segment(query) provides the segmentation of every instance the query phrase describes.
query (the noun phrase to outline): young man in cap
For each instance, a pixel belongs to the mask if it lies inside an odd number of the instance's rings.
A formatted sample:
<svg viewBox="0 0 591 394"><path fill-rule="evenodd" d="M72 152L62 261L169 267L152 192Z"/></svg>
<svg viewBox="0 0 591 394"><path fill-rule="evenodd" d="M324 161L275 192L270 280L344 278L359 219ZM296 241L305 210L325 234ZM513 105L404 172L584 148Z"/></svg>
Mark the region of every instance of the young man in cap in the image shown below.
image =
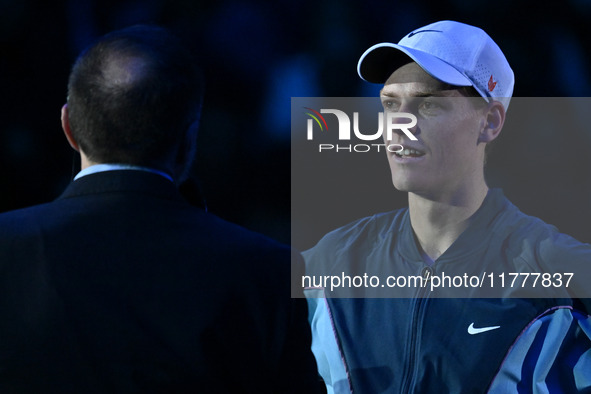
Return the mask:
<svg viewBox="0 0 591 394"><path fill-rule="evenodd" d="M484 178L485 149L501 132L514 87L514 75L505 57L493 40L482 29L452 21L441 21L412 31L397 44L383 43L369 48L359 59L358 72L363 80L384 85L380 95L385 112L415 114L417 123L410 129L414 139L403 133L393 133L386 143L403 145L401 152L387 152L394 187L408 193L408 208L364 218L327 234L315 247L304 253L309 275L332 275L376 272L410 278L422 275L434 282L447 274L479 276L494 272L494 278L512 273L532 273L544 278L546 286L528 289L507 285L484 298L478 289L464 288L455 292L420 285L401 298L362 298L381 294L366 292L331 294L325 289L308 289L314 353L329 393L442 393L575 392L591 390L591 325L588 301L577 299L588 282L591 247L557 232L555 228L520 212L499 190L489 189ZM574 273L567 288L566 272Z"/></svg>

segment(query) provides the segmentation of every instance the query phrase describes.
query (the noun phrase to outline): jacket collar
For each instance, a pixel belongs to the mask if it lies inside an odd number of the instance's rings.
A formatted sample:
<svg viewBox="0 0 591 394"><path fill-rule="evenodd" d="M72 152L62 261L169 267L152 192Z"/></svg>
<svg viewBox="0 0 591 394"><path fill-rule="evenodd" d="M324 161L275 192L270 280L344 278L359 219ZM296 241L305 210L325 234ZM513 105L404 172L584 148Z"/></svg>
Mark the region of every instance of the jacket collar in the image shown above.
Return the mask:
<svg viewBox="0 0 591 394"><path fill-rule="evenodd" d="M456 240L435 262L453 261L479 252L488 244L485 240L492 235L495 221L501 211L511 204L505 197L501 189L490 189L479 209L474 214L469 225L460 235ZM403 257L407 260L421 262L423 261L417 245L412 227L410 221L410 216L408 210L404 214L400 240L397 247Z"/></svg>
<svg viewBox="0 0 591 394"><path fill-rule="evenodd" d="M130 170L117 170L90 174L71 182L64 192L58 199L62 199L102 193L115 192L134 192L148 194L169 199L178 200L184 200L179 192L177 187L174 183L160 175L144 171Z"/></svg>

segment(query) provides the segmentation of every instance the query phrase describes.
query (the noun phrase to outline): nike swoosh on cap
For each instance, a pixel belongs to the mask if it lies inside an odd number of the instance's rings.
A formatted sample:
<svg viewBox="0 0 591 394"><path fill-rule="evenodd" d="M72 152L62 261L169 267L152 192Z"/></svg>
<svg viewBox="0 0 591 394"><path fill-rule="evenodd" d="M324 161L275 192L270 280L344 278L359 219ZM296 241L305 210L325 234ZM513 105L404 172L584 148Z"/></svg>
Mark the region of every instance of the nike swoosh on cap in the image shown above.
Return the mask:
<svg viewBox="0 0 591 394"><path fill-rule="evenodd" d="M477 328L474 327L474 323L471 323L468 328L467 330L470 335L474 335L493 330L500 328L502 326L491 326L487 327Z"/></svg>
<svg viewBox="0 0 591 394"><path fill-rule="evenodd" d="M421 30L409 33L408 38L412 37L417 34L419 33L428 32L444 32L439 30L433 30L427 29L425 30Z"/></svg>

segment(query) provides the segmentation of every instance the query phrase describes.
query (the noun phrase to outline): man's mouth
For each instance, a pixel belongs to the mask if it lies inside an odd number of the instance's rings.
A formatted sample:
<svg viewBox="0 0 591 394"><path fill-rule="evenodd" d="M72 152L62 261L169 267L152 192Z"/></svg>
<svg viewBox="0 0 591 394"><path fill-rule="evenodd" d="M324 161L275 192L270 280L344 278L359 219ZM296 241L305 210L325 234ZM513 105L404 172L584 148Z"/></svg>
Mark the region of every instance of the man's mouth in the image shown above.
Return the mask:
<svg viewBox="0 0 591 394"><path fill-rule="evenodd" d="M414 149L406 148L398 152L395 152L395 155L402 158L411 157L419 157L424 155L424 152L419 151Z"/></svg>

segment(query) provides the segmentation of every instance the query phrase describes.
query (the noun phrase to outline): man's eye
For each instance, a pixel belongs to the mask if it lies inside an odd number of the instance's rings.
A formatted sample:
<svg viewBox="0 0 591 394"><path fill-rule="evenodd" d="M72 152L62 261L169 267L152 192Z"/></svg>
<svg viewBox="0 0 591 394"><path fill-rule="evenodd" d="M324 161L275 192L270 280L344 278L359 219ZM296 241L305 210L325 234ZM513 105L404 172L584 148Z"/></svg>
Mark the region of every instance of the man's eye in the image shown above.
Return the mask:
<svg viewBox="0 0 591 394"><path fill-rule="evenodd" d="M397 103L391 100L386 100L382 102L384 109L389 110L395 110L399 107Z"/></svg>
<svg viewBox="0 0 591 394"><path fill-rule="evenodd" d="M420 106L420 110L431 111L435 110L440 107L439 106L437 103L431 101L423 101Z"/></svg>

